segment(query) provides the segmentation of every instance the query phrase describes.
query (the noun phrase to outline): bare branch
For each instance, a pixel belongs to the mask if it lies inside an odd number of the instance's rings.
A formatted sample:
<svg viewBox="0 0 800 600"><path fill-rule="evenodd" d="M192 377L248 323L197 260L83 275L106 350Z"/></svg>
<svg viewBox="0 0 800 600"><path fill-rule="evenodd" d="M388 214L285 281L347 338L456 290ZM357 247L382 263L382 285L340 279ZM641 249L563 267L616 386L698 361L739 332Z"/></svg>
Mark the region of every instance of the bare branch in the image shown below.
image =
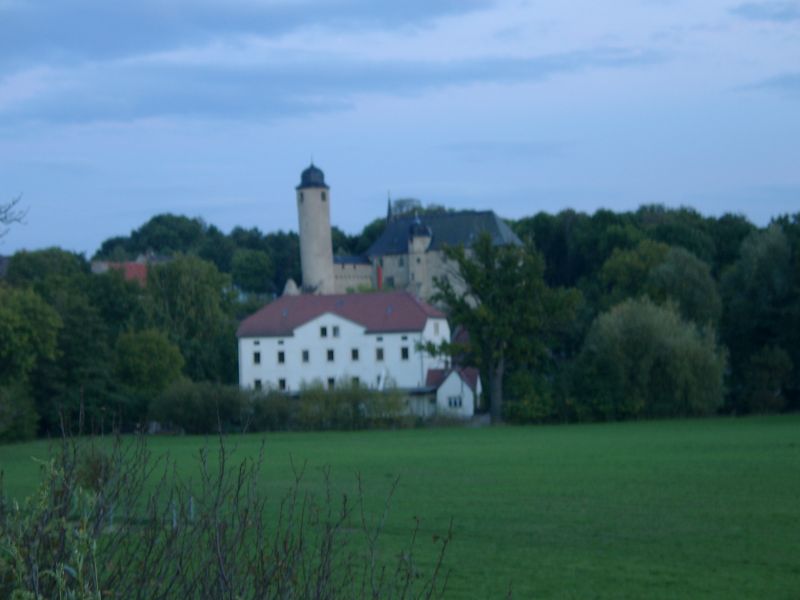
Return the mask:
<svg viewBox="0 0 800 600"><path fill-rule="evenodd" d="M22 198L21 194L6 204L0 204L0 225L10 225L16 223L23 223L28 211L19 207ZM8 233L9 229L8 226L4 228L0 227L0 239Z"/></svg>

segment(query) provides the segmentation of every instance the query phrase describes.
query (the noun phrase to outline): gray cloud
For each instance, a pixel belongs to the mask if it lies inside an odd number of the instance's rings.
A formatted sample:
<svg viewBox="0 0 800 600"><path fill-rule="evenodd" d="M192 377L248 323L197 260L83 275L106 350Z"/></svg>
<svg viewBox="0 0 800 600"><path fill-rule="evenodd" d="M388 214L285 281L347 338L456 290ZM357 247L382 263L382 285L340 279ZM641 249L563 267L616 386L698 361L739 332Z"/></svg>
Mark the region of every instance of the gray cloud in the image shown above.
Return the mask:
<svg viewBox="0 0 800 600"><path fill-rule="evenodd" d="M440 148L468 162L506 161L510 160L559 158L565 156L568 146L565 142L543 141L496 141L484 140L482 141L469 141L444 145Z"/></svg>
<svg viewBox="0 0 800 600"><path fill-rule="evenodd" d="M744 3L735 7L730 11L735 15L750 20L758 21L787 22L800 20L800 5L796 2L758 2L756 3Z"/></svg>
<svg viewBox="0 0 800 600"><path fill-rule="evenodd" d="M442 15L466 13L489 5L491 0L406 0L388 3L369 0L329 0L322 2L254 2L250 0L137 0L133 2L110 2L106 0L60 0L56 2L32 0L0 7L0 64L15 69L42 61L64 65L89 59L104 60L201 44L234 34L277 35L305 26L324 25L347 29L369 27L398 27L421 24Z"/></svg>
<svg viewBox="0 0 800 600"><path fill-rule="evenodd" d="M651 53L619 48L601 48L592 50L525 58L501 58L455 61L442 63L414 61L374 62L353 61L349 62L311 61L299 64L228 68L220 67L130 64L113 62L68 71L58 92L43 95L0 113L0 119L6 117L61 122L120 120L167 116L201 116L233 119L251 117L269 118L341 110L351 106L354 95L366 93L413 94L436 88L486 82L516 83L541 81L558 74L576 72L594 68L621 68L649 64L661 60L660 56Z"/></svg>
<svg viewBox="0 0 800 600"><path fill-rule="evenodd" d="M783 74L766 79L745 87L742 89L749 90L765 90L774 91L794 96L800 97L800 72L795 73L789 73Z"/></svg>

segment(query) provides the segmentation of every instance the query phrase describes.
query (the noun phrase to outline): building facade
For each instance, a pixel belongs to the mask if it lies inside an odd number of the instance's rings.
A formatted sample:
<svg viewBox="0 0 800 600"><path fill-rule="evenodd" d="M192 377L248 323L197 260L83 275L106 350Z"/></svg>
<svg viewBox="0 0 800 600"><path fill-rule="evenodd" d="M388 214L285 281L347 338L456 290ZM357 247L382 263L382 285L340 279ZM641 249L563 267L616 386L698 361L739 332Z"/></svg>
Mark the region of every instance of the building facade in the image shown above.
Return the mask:
<svg viewBox="0 0 800 600"><path fill-rule="evenodd" d="M444 313L406 292L364 294L284 296L242 321L237 333L239 348L239 380L242 387L297 392L305 385L317 382L332 388L339 382L354 383L377 389L392 387L403 389L420 389L426 386L429 370L445 368L444 359L427 354L421 347L428 342L436 344L450 340L450 330Z"/></svg>

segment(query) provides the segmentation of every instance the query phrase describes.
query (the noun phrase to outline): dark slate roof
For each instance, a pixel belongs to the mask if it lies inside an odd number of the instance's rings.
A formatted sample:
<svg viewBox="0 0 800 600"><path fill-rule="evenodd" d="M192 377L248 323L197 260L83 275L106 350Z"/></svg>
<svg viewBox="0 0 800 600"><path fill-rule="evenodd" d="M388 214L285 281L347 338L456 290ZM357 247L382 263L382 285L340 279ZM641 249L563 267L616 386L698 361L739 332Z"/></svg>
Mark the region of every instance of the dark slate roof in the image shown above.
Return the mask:
<svg viewBox="0 0 800 600"><path fill-rule="evenodd" d="M307 188L323 188L328 189L324 179L324 174L322 170L316 167L313 163L301 173L301 182L296 189L299 190Z"/></svg>
<svg viewBox="0 0 800 600"><path fill-rule="evenodd" d="M521 245L520 241L507 224L492 211L461 211L452 213L425 214L417 216L407 215L393 219L388 222L382 234L367 251L367 256L378 256L407 253L409 237L412 231L418 230L420 223L431 232L430 250L440 250L446 246L459 246L470 247L483 232L489 233L495 245L504 245L508 244Z"/></svg>
<svg viewBox="0 0 800 600"><path fill-rule="evenodd" d="M446 318L442 312L407 292L382 293L284 296L264 307L241 323L237 332L237 337L278 337L291 336L296 328L326 313L334 314L364 326L369 333L381 333L421 331L429 318Z"/></svg>
<svg viewBox="0 0 800 600"><path fill-rule="evenodd" d="M333 257L334 264L371 264L369 260L366 256L342 256L338 255Z"/></svg>

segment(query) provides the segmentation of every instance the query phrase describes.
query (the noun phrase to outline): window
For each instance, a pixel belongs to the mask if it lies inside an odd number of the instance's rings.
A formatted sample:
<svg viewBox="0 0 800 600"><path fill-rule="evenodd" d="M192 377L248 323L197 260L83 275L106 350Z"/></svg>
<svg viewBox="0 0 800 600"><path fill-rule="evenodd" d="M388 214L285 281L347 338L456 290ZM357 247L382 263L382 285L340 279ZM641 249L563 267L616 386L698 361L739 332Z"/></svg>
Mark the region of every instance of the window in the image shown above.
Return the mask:
<svg viewBox="0 0 800 600"><path fill-rule="evenodd" d="M261 363L261 353L257 351L253 353L253 364L257 365Z"/></svg>
<svg viewBox="0 0 800 600"><path fill-rule="evenodd" d="M278 351L277 358L279 364L284 364L285 362L285 352L283 351Z"/></svg>
<svg viewBox="0 0 800 600"><path fill-rule="evenodd" d="M320 329L320 337L323 338L327 337L327 327L325 326L321 326Z"/></svg>
<svg viewBox="0 0 800 600"><path fill-rule="evenodd" d="M448 397L448 406L452 408L458 408L462 406L462 397L460 396L452 396Z"/></svg>
<svg viewBox="0 0 800 600"><path fill-rule="evenodd" d="M304 195L302 191L300 192L299 193L299 201L302 203L304 200Z"/></svg>
<svg viewBox="0 0 800 600"><path fill-rule="evenodd" d="M353 348L351 351L351 355L352 361L358 361L359 359L359 352L358 348Z"/></svg>
<svg viewBox="0 0 800 600"><path fill-rule="evenodd" d="M282 378L280 380L279 378L278 384L279 390L284 391L286 390L286 379Z"/></svg>
<svg viewBox="0 0 800 600"><path fill-rule="evenodd" d="M418 257L416 259L417 264L420 264L421 263L421 259L422 258Z"/></svg>
<svg viewBox="0 0 800 600"><path fill-rule="evenodd" d="M401 348L401 359L404 360L408 360L409 358L409 348L405 346Z"/></svg>
<svg viewBox="0 0 800 600"><path fill-rule="evenodd" d="M403 341L407 341L408 337L407 335L403 335L402 337L401 335L401 340Z"/></svg>
<svg viewBox="0 0 800 600"><path fill-rule="evenodd" d="M359 377L355 376L356 377L352 377L352 385L357 387L360 385L360 381Z"/></svg>
<svg viewBox="0 0 800 600"><path fill-rule="evenodd" d="M384 359L384 352L383 348L379 347L380 348L376 348L376 361L383 361Z"/></svg>
<svg viewBox="0 0 800 600"><path fill-rule="evenodd" d="M378 342L382 342L383 341L383 337L382 336L378 336L377 339Z"/></svg>
<svg viewBox="0 0 800 600"><path fill-rule="evenodd" d="M257 390L261 390L262 388L262 383L261 379L255 379L254 382L254 388Z"/></svg>
<svg viewBox="0 0 800 600"><path fill-rule="evenodd" d="M434 335L438 336L439 334L439 322L434 322L433 327L433 331Z"/></svg>
<svg viewBox="0 0 800 600"><path fill-rule="evenodd" d="M257 341L254 341L254 346L258 346L260 345L260 341L259 340L255 340Z"/></svg>
<svg viewBox="0 0 800 600"><path fill-rule="evenodd" d="M307 350L302 350L302 362L304 363L308 363L309 361L309 351Z"/></svg>
<svg viewBox="0 0 800 600"><path fill-rule="evenodd" d="M398 266L404 266L404 259L401 255L398 259Z"/></svg>
<svg viewBox="0 0 800 600"><path fill-rule="evenodd" d="M327 385L329 390L330 390L334 389L335 385L335 379L331 377L330 376L327 380Z"/></svg>
<svg viewBox="0 0 800 600"><path fill-rule="evenodd" d="M322 191L324 192L321 192L321 198L323 202L325 202L327 198L326 196L326 192Z"/></svg>
<svg viewBox="0 0 800 600"><path fill-rule="evenodd" d="M328 362L333 362L334 360L334 350L332 349L328 349L327 352L327 358Z"/></svg>
<svg viewBox="0 0 800 600"><path fill-rule="evenodd" d="M332 329L332 336L335 337L339 337L339 326L333 326Z"/></svg>

